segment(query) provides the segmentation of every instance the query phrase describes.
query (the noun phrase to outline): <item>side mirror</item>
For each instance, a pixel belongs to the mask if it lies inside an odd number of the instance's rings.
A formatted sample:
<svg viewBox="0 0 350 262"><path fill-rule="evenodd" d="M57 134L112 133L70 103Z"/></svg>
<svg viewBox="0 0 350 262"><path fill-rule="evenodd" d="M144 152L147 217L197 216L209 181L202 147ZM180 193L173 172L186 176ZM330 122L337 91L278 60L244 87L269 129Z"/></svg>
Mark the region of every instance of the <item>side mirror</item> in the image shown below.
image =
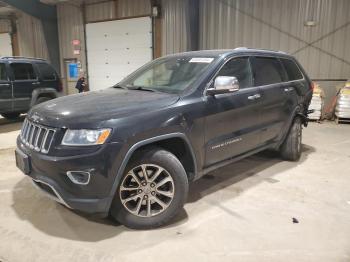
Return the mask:
<svg viewBox="0 0 350 262"><path fill-rule="evenodd" d="M238 81L236 77L224 76L219 76L215 78L214 87L212 88L207 89L206 94L208 95L212 95L230 93L235 92L239 90L239 85Z"/></svg>

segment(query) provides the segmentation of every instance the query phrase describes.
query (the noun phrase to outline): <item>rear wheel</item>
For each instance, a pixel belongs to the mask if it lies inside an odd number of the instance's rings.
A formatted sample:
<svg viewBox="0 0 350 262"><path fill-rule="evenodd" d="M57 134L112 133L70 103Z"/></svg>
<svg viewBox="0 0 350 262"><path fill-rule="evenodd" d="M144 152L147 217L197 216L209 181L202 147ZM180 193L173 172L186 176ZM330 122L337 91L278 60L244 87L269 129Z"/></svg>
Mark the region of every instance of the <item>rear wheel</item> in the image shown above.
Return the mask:
<svg viewBox="0 0 350 262"><path fill-rule="evenodd" d="M302 137L302 124L301 120L298 116L297 118L295 118L293 123L290 129L288 134L280 148L280 152L283 159L291 161L297 161L299 160L301 155Z"/></svg>
<svg viewBox="0 0 350 262"><path fill-rule="evenodd" d="M132 160L128 165L116 193L111 209L111 215L118 221L128 227L136 229L146 229L159 227L168 223L181 209L186 201L188 190L188 181L186 173L180 161L171 153L160 148L156 148L145 152Z"/></svg>
<svg viewBox="0 0 350 262"><path fill-rule="evenodd" d="M20 113L2 113L4 114L0 114L5 118L11 120L17 119L19 117Z"/></svg>

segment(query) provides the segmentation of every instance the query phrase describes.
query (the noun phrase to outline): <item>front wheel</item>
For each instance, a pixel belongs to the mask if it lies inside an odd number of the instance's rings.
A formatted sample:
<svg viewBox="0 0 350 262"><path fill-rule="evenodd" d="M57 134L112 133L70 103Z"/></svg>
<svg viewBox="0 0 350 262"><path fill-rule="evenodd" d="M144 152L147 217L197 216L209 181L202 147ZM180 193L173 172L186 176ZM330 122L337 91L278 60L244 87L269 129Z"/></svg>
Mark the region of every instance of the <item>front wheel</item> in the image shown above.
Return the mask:
<svg viewBox="0 0 350 262"><path fill-rule="evenodd" d="M297 161L299 160L301 155L302 137L302 124L301 120L298 116L297 118L295 118L293 123L290 129L288 134L280 148L280 152L283 159L290 161Z"/></svg>
<svg viewBox="0 0 350 262"><path fill-rule="evenodd" d="M133 159L127 166L126 170L115 195L111 208L111 213L112 217L129 228L140 229L146 229L159 227L168 223L182 208L186 200L188 191L188 179L185 171L180 161L171 153L160 148L155 148L143 152Z"/></svg>

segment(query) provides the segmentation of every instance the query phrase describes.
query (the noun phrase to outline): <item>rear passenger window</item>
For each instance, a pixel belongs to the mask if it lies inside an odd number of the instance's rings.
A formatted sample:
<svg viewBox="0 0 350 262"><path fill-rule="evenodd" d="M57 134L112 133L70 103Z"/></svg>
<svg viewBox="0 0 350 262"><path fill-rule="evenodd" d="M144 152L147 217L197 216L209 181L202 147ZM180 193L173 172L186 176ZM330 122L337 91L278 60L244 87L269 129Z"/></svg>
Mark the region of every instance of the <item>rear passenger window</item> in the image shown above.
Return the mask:
<svg viewBox="0 0 350 262"><path fill-rule="evenodd" d="M12 69L14 76L14 80L31 80L36 79L36 77L32 64L26 63L11 63L10 66Z"/></svg>
<svg viewBox="0 0 350 262"><path fill-rule="evenodd" d="M45 81L56 80L56 73L54 69L49 65L44 63L41 63L37 64L40 73L41 79Z"/></svg>
<svg viewBox="0 0 350 262"><path fill-rule="evenodd" d="M241 89L242 88L251 87L252 85L252 79L249 61L247 57L243 57L239 58L234 58L226 63L220 71L219 70L218 76L231 76L236 77L239 83Z"/></svg>
<svg viewBox="0 0 350 262"><path fill-rule="evenodd" d="M303 76L298 67L294 61L290 59L280 59L285 68L286 71L288 76L288 81L298 80L303 78Z"/></svg>
<svg viewBox="0 0 350 262"><path fill-rule="evenodd" d="M285 73L279 60L275 58L265 57L254 57L252 60L252 67L254 79L254 84L255 86L259 86L273 84L282 82L286 79Z"/></svg>
<svg viewBox="0 0 350 262"><path fill-rule="evenodd" d="M5 64L0 64L0 81L7 81L7 77Z"/></svg>

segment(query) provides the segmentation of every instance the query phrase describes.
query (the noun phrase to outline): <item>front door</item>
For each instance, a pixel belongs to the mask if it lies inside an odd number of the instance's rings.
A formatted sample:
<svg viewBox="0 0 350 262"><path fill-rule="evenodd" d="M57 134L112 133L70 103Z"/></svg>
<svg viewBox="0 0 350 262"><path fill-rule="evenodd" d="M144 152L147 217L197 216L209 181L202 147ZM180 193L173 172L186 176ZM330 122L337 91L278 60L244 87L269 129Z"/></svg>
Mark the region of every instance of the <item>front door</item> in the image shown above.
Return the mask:
<svg viewBox="0 0 350 262"><path fill-rule="evenodd" d="M40 83L35 72L32 63L17 62L9 64L12 72L13 87L13 91L14 111L26 111L29 109L33 90L40 85Z"/></svg>
<svg viewBox="0 0 350 262"><path fill-rule="evenodd" d="M241 57L237 58L233 58L227 62L219 72L217 76L234 76L239 80L240 90L232 93L207 97L206 105L207 115L205 121L205 146L206 158L205 163L206 167L221 161L241 155L254 149L259 142L260 131L259 126L259 121L261 97L260 88L252 86L252 77L250 65L248 57Z"/></svg>
<svg viewBox="0 0 350 262"><path fill-rule="evenodd" d="M8 76L6 65L5 63L0 63L0 113L11 112L12 110L12 87L10 82Z"/></svg>

